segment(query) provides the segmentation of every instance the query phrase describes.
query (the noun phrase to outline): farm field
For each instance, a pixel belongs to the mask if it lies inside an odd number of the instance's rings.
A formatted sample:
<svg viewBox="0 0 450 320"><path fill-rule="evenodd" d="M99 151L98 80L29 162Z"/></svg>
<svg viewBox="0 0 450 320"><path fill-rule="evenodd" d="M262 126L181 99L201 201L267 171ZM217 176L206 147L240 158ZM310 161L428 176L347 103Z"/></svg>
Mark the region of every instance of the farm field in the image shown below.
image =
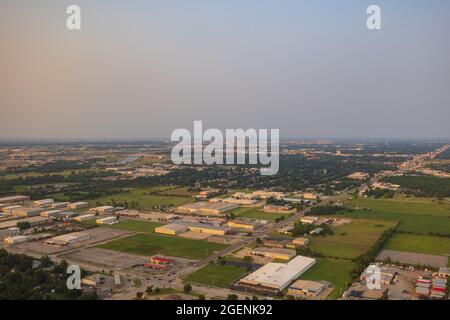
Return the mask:
<svg viewBox="0 0 450 320"><path fill-rule="evenodd" d="M247 275L247 270L243 267L231 265L222 265L218 263L213 264L209 264L193 273L187 276L184 280L184 282L191 283L195 283L204 284L217 287L224 288L229 286L234 281L243 277Z"/></svg>
<svg viewBox="0 0 450 320"><path fill-rule="evenodd" d="M450 238L446 237L442 237L426 235L420 235L410 234L398 233L393 235L385 245L384 249L393 250L412 252L429 254L438 255L450 255Z"/></svg>
<svg viewBox="0 0 450 320"><path fill-rule="evenodd" d="M97 246L100 248L130 253L134 253L139 255L150 256L157 254L195 259L201 259L210 255L214 252L225 248L226 245L199 240L193 240L175 237L144 233L140 233L128 237L117 239L107 243L99 245Z"/></svg>
<svg viewBox="0 0 450 320"><path fill-rule="evenodd" d="M350 274L354 266L353 262L348 260L336 259L321 259L319 258L314 266L298 278L303 280L320 281L328 281L333 285L334 289L331 293L326 299L336 299L340 297L347 287L347 283L351 283L351 278Z"/></svg>
<svg viewBox="0 0 450 320"><path fill-rule="evenodd" d="M284 216L288 218L289 214L267 213L263 212L261 207L242 207L231 211L238 217L256 219L273 221Z"/></svg>
<svg viewBox="0 0 450 320"><path fill-rule="evenodd" d="M395 227L396 222L392 221L380 220L358 219L353 219L351 223L336 227L331 227L334 233L333 235L321 236L311 238L310 248L328 257L331 257L343 259L353 259L369 250L375 242L385 230Z"/></svg>
<svg viewBox="0 0 450 320"><path fill-rule="evenodd" d="M349 201L349 207L353 208L357 207L361 208L352 212L343 212L344 215L352 218L359 217L371 219L392 220L400 222L399 231L421 234L437 233L442 234L450 234L450 204L447 202L439 203L426 199L395 199L391 200L359 199ZM363 208L369 208L372 210L363 210Z"/></svg>
<svg viewBox="0 0 450 320"><path fill-rule="evenodd" d="M131 204L136 203L137 208L144 210L150 210L158 206L178 206L196 201L192 198L188 197L168 196L149 194L149 192L153 192L156 190L165 190L158 187L158 189L137 189L126 192L116 194L109 196L91 199L89 202L90 206L105 205L112 205L114 201L118 203L123 203L127 202L130 206Z"/></svg>

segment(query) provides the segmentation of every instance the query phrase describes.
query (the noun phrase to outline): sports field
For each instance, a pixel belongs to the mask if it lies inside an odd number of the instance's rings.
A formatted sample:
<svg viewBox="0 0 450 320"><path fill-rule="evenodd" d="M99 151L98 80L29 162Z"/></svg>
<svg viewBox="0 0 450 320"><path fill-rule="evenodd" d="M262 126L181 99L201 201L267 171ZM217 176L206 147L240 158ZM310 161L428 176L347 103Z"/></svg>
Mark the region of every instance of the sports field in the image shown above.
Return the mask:
<svg viewBox="0 0 450 320"><path fill-rule="evenodd" d="M341 297L347 286L351 282L351 278L350 274L354 267L354 263L348 260L336 259L317 259L316 264L302 275L298 278L303 280L322 281L328 281L333 285L334 289L327 299L336 299Z"/></svg>
<svg viewBox="0 0 450 320"><path fill-rule="evenodd" d="M369 250L375 242L385 230L395 227L396 223L392 221L382 220L359 219L354 218L351 223L336 227L331 227L334 233L333 235L321 236L311 238L310 248L328 257L331 257L343 259L353 259Z"/></svg>
<svg viewBox="0 0 450 320"><path fill-rule="evenodd" d="M98 245L99 248L108 249L122 252L133 253L140 255L149 256L157 254L195 259L201 259L206 257L219 250L224 249L227 245L198 240L192 240L183 238L145 233L140 233L127 237L117 239L107 243Z"/></svg>
<svg viewBox="0 0 450 320"><path fill-rule="evenodd" d="M247 270L243 267L231 265L222 265L218 263L213 264L209 264L193 273L184 279L184 282L191 283L195 283L204 284L217 287L224 288L229 286L234 281L243 277L247 275Z"/></svg>
<svg viewBox="0 0 450 320"><path fill-rule="evenodd" d="M391 237L383 249L393 250L422 253L437 255L450 255L450 238L446 237L442 237L426 235L419 235L411 234L397 233Z"/></svg>
<svg viewBox="0 0 450 320"><path fill-rule="evenodd" d="M450 234L450 206L449 202L444 202L440 203L429 199L357 199L349 202L348 206L352 208L360 207L352 212L344 212L343 214L350 217L360 217L372 219L390 220L399 221L400 225L398 229L400 231L410 232L420 234L438 233L441 234ZM363 210L368 207L371 210Z"/></svg>

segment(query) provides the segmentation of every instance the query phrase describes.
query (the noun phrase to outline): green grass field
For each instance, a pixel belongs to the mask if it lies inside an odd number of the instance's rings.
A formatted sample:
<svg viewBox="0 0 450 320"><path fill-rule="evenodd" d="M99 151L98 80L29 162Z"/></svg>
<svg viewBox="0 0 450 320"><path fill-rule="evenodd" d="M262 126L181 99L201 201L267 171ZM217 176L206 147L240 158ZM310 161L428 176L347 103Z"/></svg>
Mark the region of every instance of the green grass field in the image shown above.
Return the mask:
<svg viewBox="0 0 450 320"><path fill-rule="evenodd" d="M421 253L439 255L450 255L450 238L446 237L441 237L425 235L406 234L398 233L391 237L385 246L384 249L403 251Z"/></svg>
<svg viewBox="0 0 450 320"><path fill-rule="evenodd" d="M224 288L230 285L234 281L243 277L247 275L247 270L244 268L239 266L223 265L217 263L215 264L209 264L186 277L183 282L191 283L195 283L204 284L217 287Z"/></svg>
<svg viewBox="0 0 450 320"><path fill-rule="evenodd" d="M225 248L226 245L208 242L201 240L194 240L176 237L144 233L140 233L135 235L114 240L98 246L100 248L137 254L139 255L150 256L157 254L162 254L172 256L183 257L193 259L201 259L210 255L215 252Z"/></svg>
<svg viewBox="0 0 450 320"><path fill-rule="evenodd" d="M387 221L363 219L353 219L351 223L336 227L332 227L334 234L325 236L313 237L309 246L312 249L328 257L331 257L343 259L353 259L369 250L382 233L384 231L395 226L396 223L392 221Z"/></svg>
<svg viewBox="0 0 450 320"><path fill-rule="evenodd" d="M450 204L447 202L439 204L438 202L425 199L391 199L387 200L363 199L357 199L349 202L348 206L352 208L359 207L360 209L353 212L345 212L344 215L351 217L359 217L373 219L389 220L400 221L401 223L398 229L400 231L410 232L420 234L438 233L443 234L450 234ZM369 211L363 210L363 208L371 208Z"/></svg>
<svg viewBox="0 0 450 320"><path fill-rule="evenodd" d="M150 210L156 206L179 206L185 204L190 203L195 201L195 199L189 197L167 196L149 194L150 191L155 191L155 189L150 190L148 189L136 189L129 192L120 193L109 196L102 197L91 199L89 202L90 206L96 206L97 204L104 205L108 205L112 204L113 200L122 203L126 201L131 205L134 201L138 201L138 208L144 210ZM159 186L157 190L165 191L162 188L161 190Z"/></svg>
<svg viewBox="0 0 450 320"><path fill-rule="evenodd" d="M120 220L119 223L111 225L107 225L107 227L115 229L124 230L147 233L154 233L154 229L159 226L163 225L164 224L153 222L148 221L128 220Z"/></svg>
<svg viewBox="0 0 450 320"><path fill-rule="evenodd" d="M334 259L317 259L316 264L302 275L298 278L303 280L320 281L327 281L333 284L334 289L331 293L326 299L336 299L340 297L345 290L347 286L347 284L351 282L351 278L350 273L354 266L352 262L348 260Z"/></svg>
<svg viewBox="0 0 450 320"><path fill-rule="evenodd" d="M256 219L265 220L269 220L273 221L278 218L280 218L283 216L287 217L290 215L289 214L267 213L263 212L261 207L241 207L231 211L238 217Z"/></svg>

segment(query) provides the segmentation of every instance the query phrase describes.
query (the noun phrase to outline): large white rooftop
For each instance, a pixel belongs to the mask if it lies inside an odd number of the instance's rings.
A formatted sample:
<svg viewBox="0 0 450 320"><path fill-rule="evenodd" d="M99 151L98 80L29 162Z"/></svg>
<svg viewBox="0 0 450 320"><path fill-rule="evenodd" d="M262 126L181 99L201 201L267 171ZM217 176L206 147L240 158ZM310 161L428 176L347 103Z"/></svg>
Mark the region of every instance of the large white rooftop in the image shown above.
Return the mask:
<svg viewBox="0 0 450 320"><path fill-rule="evenodd" d="M316 259L302 256L298 256L287 263L269 263L242 279L241 282L242 282L254 285L260 285L280 290L280 291L287 287L291 282L315 264Z"/></svg>

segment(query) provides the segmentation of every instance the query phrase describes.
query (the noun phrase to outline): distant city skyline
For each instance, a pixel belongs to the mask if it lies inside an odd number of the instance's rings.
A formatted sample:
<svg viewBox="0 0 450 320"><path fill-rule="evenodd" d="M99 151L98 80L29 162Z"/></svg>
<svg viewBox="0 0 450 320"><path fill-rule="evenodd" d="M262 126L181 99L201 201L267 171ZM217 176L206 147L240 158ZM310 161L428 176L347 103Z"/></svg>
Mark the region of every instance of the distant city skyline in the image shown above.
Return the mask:
<svg viewBox="0 0 450 320"><path fill-rule="evenodd" d="M0 140L79 139L96 140L169 138L172 131L178 128L192 129L194 120L202 120L207 128L279 128L281 138L446 139L450 138L450 40L449 2L442 0L410 0L286 1L213 1L202 0L180 1L111 1L99 0L55 1L45 0L37 2L5 0L0 3L0 70ZM66 7L75 3L82 9L82 31L70 31L65 28ZM372 4L380 5L382 12L382 30L370 31L366 28L366 8Z"/></svg>

